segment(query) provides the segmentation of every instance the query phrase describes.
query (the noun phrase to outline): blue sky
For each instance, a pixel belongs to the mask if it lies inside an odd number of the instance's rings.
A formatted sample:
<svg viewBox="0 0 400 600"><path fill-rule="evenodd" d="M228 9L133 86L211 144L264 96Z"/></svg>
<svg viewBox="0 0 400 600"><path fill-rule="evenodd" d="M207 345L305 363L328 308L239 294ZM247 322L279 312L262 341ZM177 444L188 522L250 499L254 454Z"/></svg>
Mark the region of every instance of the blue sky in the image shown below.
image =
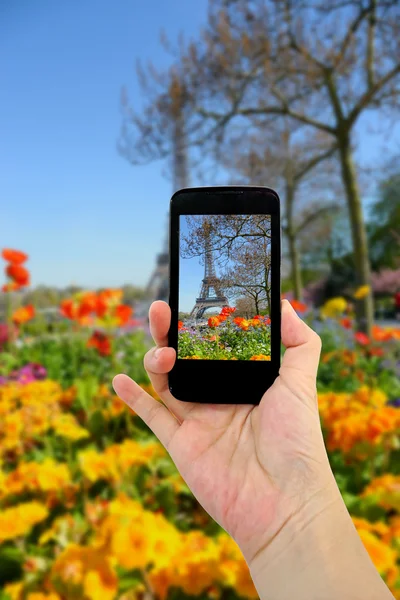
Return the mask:
<svg viewBox="0 0 400 600"><path fill-rule="evenodd" d="M201 264L200 257L184 258L180 256L179 263L179 299L178 310L184 312L189 312L193 309L196 297L197 297L200 291L202 280L204 276L204 265ZM188 234L188 230L186 216L181 215L180 220L180 241Z"/></svg>
<svg viewBox="0 0 400 600"><path fill-rule="evenodd" d="M66 2L19 0L0 3L0 51L2 58L0 101L0 185L1 227L0 246L20 249L30 254L28 265L32 274L32 284L115 286L130 282L139 285L146 283L164 238L172 183L163 174L166 165L158 163L143 167L133 167L117 153L116 144L121 125L120 92L122 85L127 85L133 104L140 107L141 100L136 82L135 64L137 59L152 60L157 66L168 65L169 59L159 41L159 32L163 27L173 41L184 28L188 35L196 32L206 16L206 1L152 0L90 0Z"/></svg>
<svg viewBox="0 0 400 600"><path fill-rule="evenodd" d="M119 103L121 87L126 84L134 107L140 107L142 101L136 81L135 62L139 57L161 67L170 61L158 39L162 27L173 41L181 30L188 36L196 35L206 16L207 0L117 0L92 0L61 2L50 0L6 0L0 3L0 51L2 58L0 98L0 199L1 231L0 246L20 249L30 254L28 266L32 274L32 284L67 285L72 283L89 287L146 283L163 240L172 183L163 174L166 165L156 163L141 167L133 167L117 153L116 145L121 123ZM370 164L381 157L383 142L394 147L400 127L382 130L381 123L366 116L360 124L358 157Z"/></svg>

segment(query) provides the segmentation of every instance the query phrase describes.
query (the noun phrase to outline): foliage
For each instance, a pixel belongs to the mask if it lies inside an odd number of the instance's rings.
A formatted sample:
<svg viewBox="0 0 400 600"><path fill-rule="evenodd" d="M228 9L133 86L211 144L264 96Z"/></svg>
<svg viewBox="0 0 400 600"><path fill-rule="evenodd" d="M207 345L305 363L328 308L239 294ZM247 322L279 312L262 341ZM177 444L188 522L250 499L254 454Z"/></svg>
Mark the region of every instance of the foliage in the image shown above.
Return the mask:
<svg viewBox="0 0 400 600"><path fill-rule="evenodd" d="M93 348L87 349L88 334L82 333L69 334L58 338L44 338L34 339L20 348L15 361L15 368L31 361L42 365L46 368L49 378L58 381L65 388L72 385L76 379L96 378L100 383L109 383L110 373L119 370L128 372L140 383L148 381L143 365L143 356L149 346L145 333L139 330L128 335L116 337L113 341L114 348L113 355L103 357Z"/></svg>
<svg viewBox="0 0 400 600"><path fill-rule="evenodd" d="M368 226L369 244L369 249L372 267L376 270L380 270L384 268L395 269L400 266L400 184L400 173L397 172L381 183L379 198L373 205ZM397 252L393 250L397 247Z"/></svg>
<svg viewBox="0 0 400 600"><path fill-rule="evenodd" d="M127 372L149 393L158 399L143 367L143 356L151 343L147 331L137 328L128 334L122 327L130 318L131 308L121 304L121 290L104 290L98 293L81 291L62 302L61 309L70 321L66 333L47 335L42 329L26 331L38 319L32 304L17 308L6 332L6 351L0 351L0 572L1 598L15 600L124 600L194 598L229 599L258 598L247 565L236 543L199 506L165 450L142 420L115 395L109 382L113 373ZM378 571L400 599L400 505L398 495L400 480L400 329L372 327L371 337L354 329L353 307L340 295L329 300L317 311L297 300L291 300L292 306L320 331L324 346L318 377L318 392L322 427L330 460L339 486L357 530ZM250 318L234 315L236 308L225 306L218 315L209 317L207 324L191 329L178 322L179 354L189 359L199 358L270 360L270 318L263 313ZM370 286L362 286L350 293L354 305L371 293ZM14 251L7 257L24 261L25 254ZM19 286L27 275L13 270L13 274L21 277Z"/></svg>
<svg viewBox="0 0 400 600"><path fill-rule="evenodd" d="M178 335L178 357L190 359L231 360L270 360L271 349L270 326L270 318L259 315L251 319L245 319L241 317L221 319L219 315L208 318L208 325L200 326L185 327L183 322L180 327Z"/></svg>
<svg viewBox="0 0 400 600"><path fill-rule="evenodd" d="M4 362L13 373L29 359L44 365L20 368L18 382L15 375L0 385L0 463L0 554L3 590L12 598L48 598L55 600L72 597L128 600L148 593L155 598L249 598L257 598L245 561L235 543L215 524L196 502L165 451L144 423L111 391L108 381L116 356L103 356L86 346L87 334L76 332L65 339L41 340L20 347ZM400 508L396 491L400 477L400 399L398 330L375 329L373 339L360 343L349 319L338 314L344 305L336 301L324 310L337 316L324 318L309 309L305 317L321 332L324 347L318 379L319 403L324 435L335 476L361 538L381 574L393 590L399 578L400 546ZM113 339L113 353L119 356L121 370L129 372L155 396L143 370L142 357L150 342L143 331ZM219 316L207 326L210 333L224 327L238 328L229 315ZM246 319L239 319L246 336L253 327ZM308 307L293 301L294 308L304 313Z"/></svg>

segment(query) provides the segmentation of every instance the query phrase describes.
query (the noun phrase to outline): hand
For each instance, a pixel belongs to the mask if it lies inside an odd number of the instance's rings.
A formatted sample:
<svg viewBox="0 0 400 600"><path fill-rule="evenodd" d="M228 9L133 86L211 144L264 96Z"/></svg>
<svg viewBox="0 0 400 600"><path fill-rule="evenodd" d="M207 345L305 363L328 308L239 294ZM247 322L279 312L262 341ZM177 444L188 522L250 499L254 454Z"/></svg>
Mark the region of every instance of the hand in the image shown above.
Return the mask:
<svg viewBox="0 0 400 600"><path fill-rule="evenodd" d="M117 375L113 381L114 390L146 423L168 451L183 478L201 505L236 541L249 565L292 524L299 528L317 516L329 505L341 498L330 467L322 435L317 405L316 378L321 346L320 338L297 315L287 300L282 302L282 341L286 348L279 376L271 387L263 396L259 405L186 403L175 399L168 389L167 374L173 366L176 357L175 350L167 346L167 334L170 323L170 309L166 303L159 301L153 303L150 309L150 330L157 346L146 354L144 364L154 388L164 403L155 400L126 375Z"/></svg>

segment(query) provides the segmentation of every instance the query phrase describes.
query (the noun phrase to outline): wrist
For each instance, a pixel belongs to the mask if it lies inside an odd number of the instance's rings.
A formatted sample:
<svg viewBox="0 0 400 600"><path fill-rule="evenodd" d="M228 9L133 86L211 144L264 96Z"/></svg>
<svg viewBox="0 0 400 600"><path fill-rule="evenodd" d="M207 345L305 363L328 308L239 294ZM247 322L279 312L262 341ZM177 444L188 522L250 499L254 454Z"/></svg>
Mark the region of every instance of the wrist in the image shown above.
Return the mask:
<svg viewBox="0 0 400 600"><path fill-rule="evenodd" d="M274 538L258 551L256 555L249 557L243 552L249 567L251 576L261 600L285 600L290 597L299 600L337 600L338 597L367 600L373 599L388 600L393 598L370 559L354 526L332 474L332 484L319 494L314 496L303 510L289 519Z"/></svg>

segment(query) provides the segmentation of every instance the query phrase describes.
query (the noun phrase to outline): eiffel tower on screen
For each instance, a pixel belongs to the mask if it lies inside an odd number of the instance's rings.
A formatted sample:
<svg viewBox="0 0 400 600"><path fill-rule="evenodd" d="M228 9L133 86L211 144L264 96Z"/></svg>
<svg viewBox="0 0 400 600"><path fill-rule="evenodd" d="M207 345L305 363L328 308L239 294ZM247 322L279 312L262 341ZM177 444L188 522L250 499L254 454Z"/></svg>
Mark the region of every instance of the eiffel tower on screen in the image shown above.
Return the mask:
<svg viewBox="0 0 400 600"><path fill-rule="evenodd" d="M208 235L205 241L205 264L204 277L202 281L200 293L190 314L191 318L201 319L206 309L220 307L229 306L228 300L221 290L221 284L220 280L216 275L211 245Z"/></svg>

